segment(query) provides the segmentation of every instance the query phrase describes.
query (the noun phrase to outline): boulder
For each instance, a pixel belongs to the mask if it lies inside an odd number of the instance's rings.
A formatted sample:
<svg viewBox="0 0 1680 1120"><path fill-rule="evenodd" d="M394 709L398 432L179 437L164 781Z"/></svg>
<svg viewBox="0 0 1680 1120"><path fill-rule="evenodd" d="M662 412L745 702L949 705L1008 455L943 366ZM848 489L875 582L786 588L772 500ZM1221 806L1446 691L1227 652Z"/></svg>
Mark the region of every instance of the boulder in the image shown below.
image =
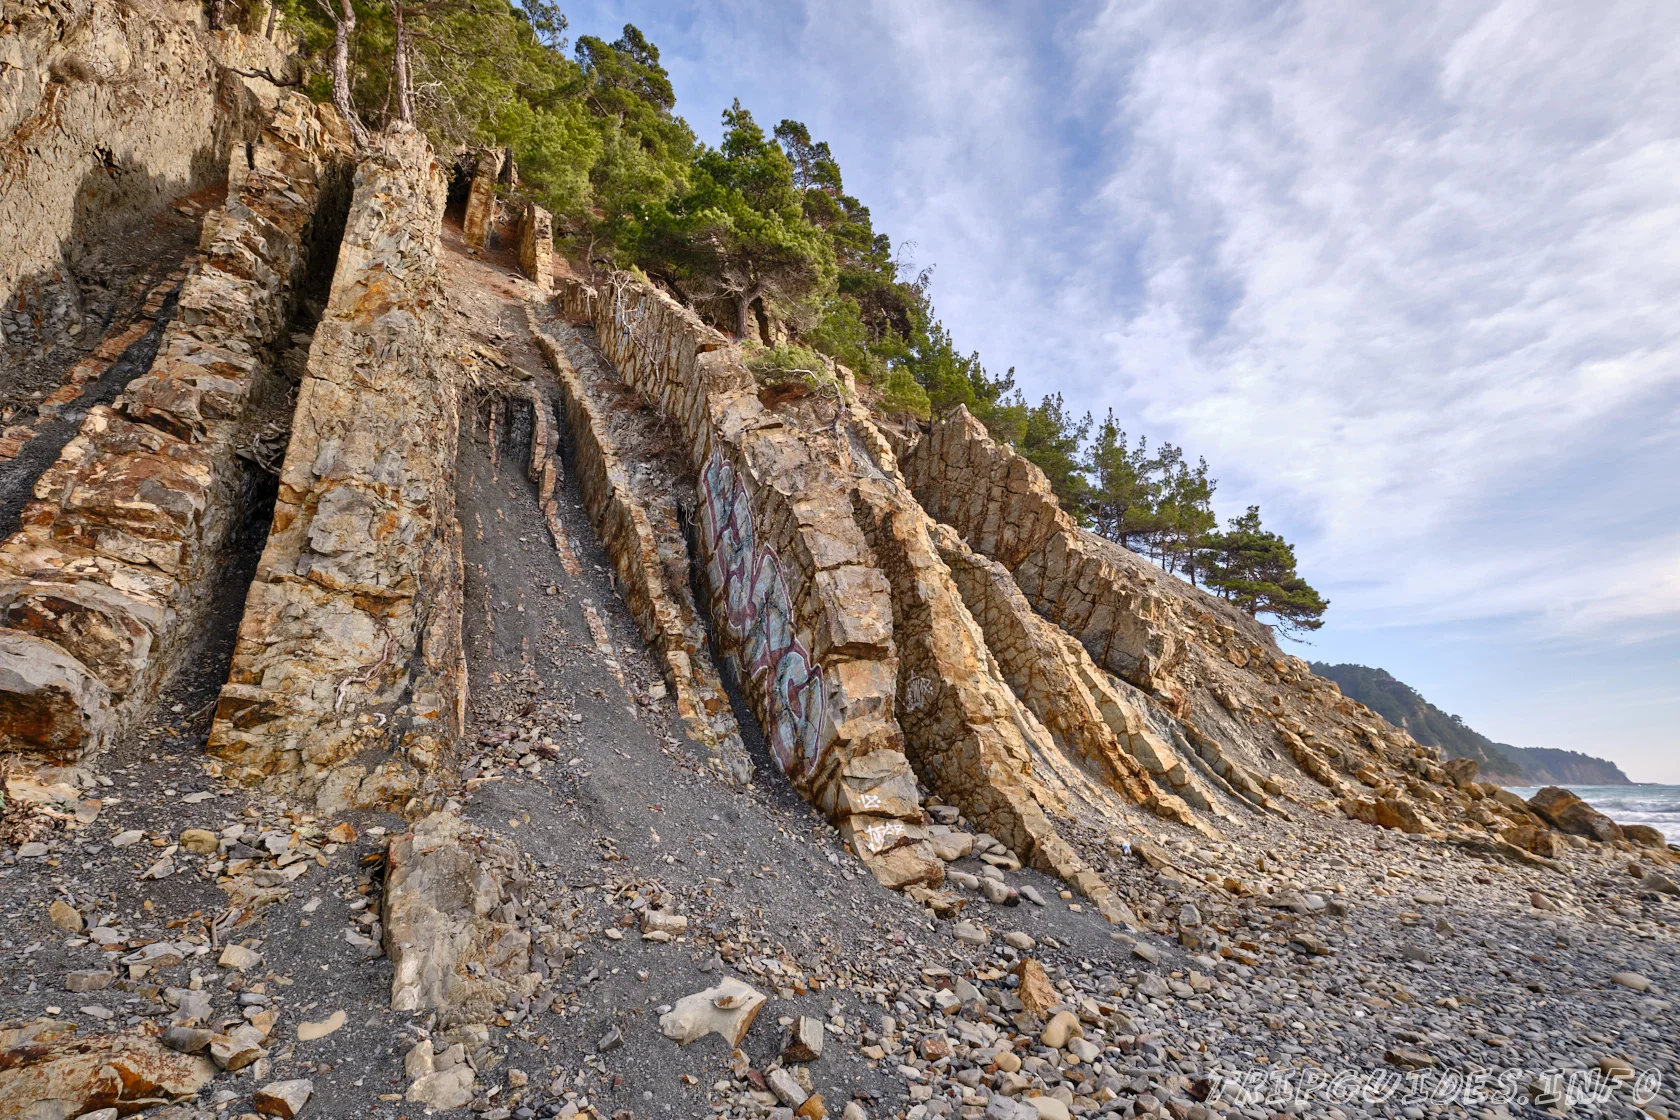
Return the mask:
<svg viewBox="0 0 1680 1120"><path fill-rule="evenodd" d="M663 1034L683 1047L713 1033L717 1033L733 1048L738 1047L766 1001L766 997L748 985L732 977L726 977L713 987L680 999L671 1011L660 1017L660 1027Z"/></svg>
<svg viewBox="0 0 1680 1120"><path fill-rule="evenodd" d="M1569 790L1549 785L1528 799L1527 805L1537 815L1562 832L1608 843L1625 838L1623 830L1608 817L1594 809Z"/></svg>
<svg viewBox="0 0 1680 1120"><path fill-rule="evenodd" d="M1448 760L1442 767L1448 780L1459 790L1469 792L1475 787L1479 766L1478 760L1470 758Z"/></svg>
<svg viewBox="0 0 1680 1120"><path fill-rule="evenodd" d="M1628 842L1639 846L1661 850L1666 848L1667 842L1665 834L1652 826L1639 824L1621 824L1624 837Z"/></svg>
<svg viewBox="0 0 1680 1120"><path fill-rule="evenodd" d="M517 870L517 854L507 845L473 830L454 814L439 812L427 816L389 844L383 914L385 950L393 965L391 996L393 1010L437 1010L444 1025L486 1022L498 1007L533 993L538 977L529 971L530 934L496 918L507 899L504 885Z"/></svg>
<svg viewBox="0 0 1680 1120"><path fill-rule="evenodd" d="M1047 1016L1050 1008L1061 1002L1061 997L1052 985L1042 965L1032 958L1023 958L1012 970L1019 980L1017 995L1026 1011L1041 1018Z"/></svg>
<svg viewBox="0 0 1680 1120"><path fill-rule="evenodd" d="M782 1060L786 1063L806 1063L818 1060L823 1053L824 1029L821 1021L809 1016L799 1016L784 1034L781 1050Z"/></svg>
<svg viewBox="0 0 1680 1120"><path fill-rule="evenodd" d="M312 1093L312 1082L306 1079L294 1079L267 1084L254 1094L253 1105L256 1113L288 1120L299 1115Z"/></svg>
<svg viewBox="0 0 1680 1120"><path fill-rule="evenodd" d="M208 1060L167 1049L157 1039L137 1031L77 1038L72 1025L43 1020L16 1029L0 1030L0 1116L46 1116L73 1117L111 1107L126 1115L167 1100L193 1098L214 1077L215 1069Z"/></svg>
<svg viewBox="0 0 1680 1120"><path fill-rule="evenodd" d="M404 1097L407 1101L426 1105L433 1109L446 1110L465 1107L473 1098L475 1076L472 1068L465 1064L421 1076L412 1083Z"/></svg>
<svg viewBox="0 0 1680 1120"><path fill-rule="evenodd" d="M1530 824L1512 824L1504 828L1501 833L1503 839L1522 850L1554 860L1562 857L1567 849L1567 845L1561 836L1549 829Z"/></svg>

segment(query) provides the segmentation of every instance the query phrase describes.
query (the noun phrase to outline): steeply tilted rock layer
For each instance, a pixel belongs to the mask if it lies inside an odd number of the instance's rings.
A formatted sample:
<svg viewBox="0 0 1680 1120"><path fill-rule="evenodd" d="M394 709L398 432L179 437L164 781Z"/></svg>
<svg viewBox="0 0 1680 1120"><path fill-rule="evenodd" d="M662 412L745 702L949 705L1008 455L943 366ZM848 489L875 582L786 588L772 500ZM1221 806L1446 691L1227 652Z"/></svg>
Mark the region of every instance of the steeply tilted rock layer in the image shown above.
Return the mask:
<svg viewBox="0 0 1680 1120"><path fill-rule="evenodd" d="M271 533L249 593L229 680L221 694L209 748L233 780L302 791L325 805L400 803L414 790L416 777L458 733L464 686L460 642L460 548L452 481L458 424L457 384L439 349L437 255L445 184L425 137L399 124L382 137L382 150L362 158L328 305L311 346L281 477Z"/></svg>
<svg viewBox="0 0 1680 1120"><path fill-rule="evenodd" d="M38 481L19 530L0 549L0 749L73 753L102 745L148 701L192 641L229 539L251 502L258 474L239 454L248 448L262 420L288 389L273 367L272 347L285 330L312 254L335 249L314 244L318 210L340 204L349 151L336 115L295 94L283 102L257 144L234 151L228 206L207 219L205 259L188 277L154 363L111 407L94 406L76 437Z"/></svg>

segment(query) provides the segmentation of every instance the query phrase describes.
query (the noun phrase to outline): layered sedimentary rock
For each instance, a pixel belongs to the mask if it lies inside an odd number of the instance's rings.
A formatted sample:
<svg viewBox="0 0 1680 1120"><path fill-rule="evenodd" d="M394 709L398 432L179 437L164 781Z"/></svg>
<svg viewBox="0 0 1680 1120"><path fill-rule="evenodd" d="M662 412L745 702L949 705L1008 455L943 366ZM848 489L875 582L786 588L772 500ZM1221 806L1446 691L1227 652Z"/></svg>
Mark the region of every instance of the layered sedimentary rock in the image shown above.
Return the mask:
<svg viewBox="0 0 1680 1120"><path fill-rule="evenodd" d="M923 782L1016 852L1080 889L1113 921L1129 918L1109 889L1059 833L1045 810L1066 818L1073 806L1054 764L1051 735L1011 689L932 540L933 523L902 487L884 477L859 479L854 491L854 511L892 588L893 619L900 660L897 716L905 734L908 754ZM1147 780L1132 774L1135 800L1144 800Z"/></svg>
<svg viewBox="0 0 1680 1120"><path fill-rule="evenodd" d="M892 634L892 594L851 514L850 478L832 436L800 431L761 404L752 376L726 348L723 337L661 293L621 276L595 290L571 281L561 291L564 308L572 319L593 324L599 345L624 380L673 421L699 478L695 536L706 578L711 615L780 770L839 826L880 880L893 885L940 880L943 868L926 840L914 778L894 711L899 661Z"/></svg>
<svg viewBox="0 0 1680 1120"><path fill-rule="evenodd" d="M527 202L520 222L518 251L521 271L544 293L551 291L553 266L553 220L550 212L532 202Z"/></svg>
<svg viewBox="0 0 1680 1120"><path fill-rule="evenodd" d="M936 525L931 535L1011 688L1046 727L1066 754L1084 761L1125 797L1163 816L1197 828L1201 822L1190 812L1191 807L1207 810L1216 808L1176 754L1150 727L1142 706L1123 693L1124 687L1095 666L1081 645L1034 612L1005 568L971 551L949 526Z"/></svg>
<svg viewBox="0 0 1680 1120"><path fill-rule="evenodd" d="M1096 665L1113 675L1110 692L1131 688L1154 739L1198 772L1198 783L1251 807L1283 811L1274 798L1284 793L1387 827L1423 832L1462 827L1495 829L1502 814L1531 817L1524 809L1471 809L1481 790L1461 791L1440 764L1439 752L1421 746L1309 670L1305 662L1280 652L1268 629L1226 603L1077 526L1059 507L1041 471L1010 448L998 445L965 410L956 409L902 449L904 473L925 508L955 529L967 545L1002 565L1035 611L1076 638ZM1150 758L1149 740L1126 737L1127 750L1155 772L1166 757Z"/></svg>
<svg viewBox="0 0 1680 1120"><path fill-rule="evenodd" d="M575 367L555 339L534 321L533 334L556 374L567 427L572 436L574 470L580 494L596 531L613 559L626 605L658 658L681 720L690 738L710 748L733 778L745 784L753 771L721 679L708 649L706 631L690 589L691 559L680 520L678 498L684 480L659 455L665 424L615 377L601 378Z"/></svg>
<svg viewBox="0 0 1680 1120"><path fill-rule="evenodd" d="M209 748L231 780L303 792L327 806L400 802L414 788L415 778L459 732L464 682L460 637L460 539L454 514L453 473L458 422L457 386L437 344L437 311L443 306L436 265L445 184L424 136L399 124L361 162L328 305L313 338L280 481L272 529L249 594L230 673L219 700Z"/></svg>
<svg viewBox="0 0 1680 1120"><path fill-rule="evenodd" d="M294 78L292 63L262 37L202 30L200 6L181 2L142 7L103 0L64 4L7 3L0 40L0 215L0 336L13 343L33 344L81 323L81 305L73 269L80 252L110 230L144 217L176 196L217 182L226 169L230 146L255 139L261 121L277 102L280 89L257 75L268 72L281 82Z"/></svg>
<svg viewBox="0 0 1680 1120"><path fill-rule="evenodd" d="M497 1010L518 997L531 995L538 977L529 971L530 934L519 927L515 885L522 880L517 849L471 828L451 813L429 814L389 845L382 918L386 953L393 965L391 1005L396 1011L442 1011L440 1026L488 1022Z"/></svg>
<svg viewBox="0 0 1680 1120"><path fill-rule="evenodd" d="M217 1072L209 1057L175 1052L159 1042L157 1026L78 1038L75 1024L40 1019L18 1028L0 1030L0 1101L22 1110L5 1112L7 1116L65 1118L96 1115L109 1108L112 1115L132 1115L166 1103L193 1100Z"/></svg>
<svg viewBox="0 0 1680 1120"><path fill-rule="evenodd" d="M289 321L297 290L311 263L318 212L339 204L347 146L336 116L294 94L282 104L256 144L236 150L228 205L206 221L206 259L186 280L153 365L111 406L91 409L77 436L38 481L19 530L0 548L0 748L70 752L98 746L125 724L176 666L197 625L229 540L252 499L258 476L235 454L248 446L260 415L287 390L270 351Z"/></svg>

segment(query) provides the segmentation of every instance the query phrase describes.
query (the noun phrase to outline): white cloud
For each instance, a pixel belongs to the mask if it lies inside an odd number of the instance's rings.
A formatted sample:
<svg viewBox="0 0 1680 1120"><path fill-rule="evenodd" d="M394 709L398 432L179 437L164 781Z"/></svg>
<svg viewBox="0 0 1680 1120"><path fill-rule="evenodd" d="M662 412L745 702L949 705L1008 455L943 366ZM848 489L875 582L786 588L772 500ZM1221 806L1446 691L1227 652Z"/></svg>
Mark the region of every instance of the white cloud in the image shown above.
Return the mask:
<svg viewBox="0 0 1680 1120"><path fill-rule="evenodd" d="M1077 41L1078 98L1111 122L1097 144L1116 155L1085 234L1095 263L1131 251L1143 260L1143 296L1134 304L1088 269L1082 347L1091 367L1121 370L1118 379L1086 378L1080 398L1114 404L1210 457L1239 499L1259 500L1300 538L1307 565L1332 588L1345 623L1528 614L1552 630L1671 625L1680 615L1670 530L1680 509L1672 480L1680 475L1680 316L1680 210L1672 186L1680 177L1680 81L1671 64L1680 35L1680 8L1501 4L1283 6L1264 18L1199 19L1181 6L1122 3L1092 21ZM1600 487L1574 486L1570 470L1606 479ZM1638 477L1618 469L1642 457Z"/></svg>

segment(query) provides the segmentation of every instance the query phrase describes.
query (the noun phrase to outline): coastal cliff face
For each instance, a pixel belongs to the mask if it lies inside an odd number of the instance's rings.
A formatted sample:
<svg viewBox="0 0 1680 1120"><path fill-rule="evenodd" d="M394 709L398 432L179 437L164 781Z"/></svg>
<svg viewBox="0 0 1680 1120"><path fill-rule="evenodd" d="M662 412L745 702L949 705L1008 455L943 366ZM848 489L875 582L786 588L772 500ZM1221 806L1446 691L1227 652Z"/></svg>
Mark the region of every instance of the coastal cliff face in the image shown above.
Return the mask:
<svg viewBox="0 0 1680 1120"><path fill-rule="evenodd" d="M551 216L496 189L503 152L444 154L399 123L358 151L334 110L235 71L285 72L273 46L203 29L186 10L21 8L7 0L7 142L33 153L0 186L40 220L28 231L0 210L9 334L55 391L0 461L0 493L29 493L0 549L0 903L31 929L0 947L11 1003L0 1006L0 1116L120 1112L208 1118L238 1099L269 1116L472 1109L485 1116L624 1115L667 1093L675 1115L982 1117L1195 1113L1276 1034L1317 1066L1392 1047L1385 1016L1458 1012L1493 982L1510 1008L1596 1030L1611 1015L1630 1056L1675 1061L1656 995L1676 982L1672 853L1653 830L1619 826L1557 788L1524 802L1351 700L1240 611L1077 526L1038 469L961 410L909 428L879 423L844 370L804 392L760 386L736 342L636 274L577 275L551 253ZM100 327L98 375L44 334L75 324L49 273L77 235L163 207L198 230L131 320ZM82 196L82 140L131 153L150 186ZM1453 1021L1532 1062L1548 1056L1500 1006ZM464 214L445 214L450 164L476 171ZM1521 947L1492 981L1470 945ZM1573 1004L1549 987L1562 966L1593 991ZM726 1039L706 1077L683 1043ZM1457 1038L1418 1019L1412 1046ZM1393 960L1441 965L1393 980ZM79 1036L49 999L80 1006ZM1570 957L1540 978L1540 951Z"/></svg>

